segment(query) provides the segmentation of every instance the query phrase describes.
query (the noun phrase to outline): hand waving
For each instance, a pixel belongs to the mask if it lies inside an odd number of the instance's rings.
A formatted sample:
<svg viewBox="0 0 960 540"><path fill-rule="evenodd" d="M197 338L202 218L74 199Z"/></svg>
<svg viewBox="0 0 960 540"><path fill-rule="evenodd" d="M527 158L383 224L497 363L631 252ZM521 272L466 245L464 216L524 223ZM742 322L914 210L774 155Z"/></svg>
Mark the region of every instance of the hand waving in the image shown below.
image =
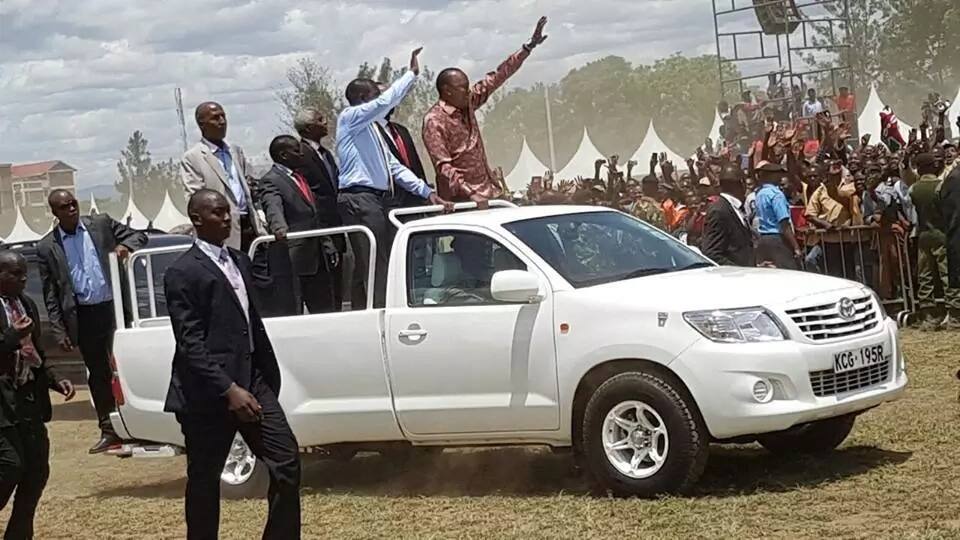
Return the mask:
<svg viewBox="0 0 960 540"><path fill-rule="evenodd" d="M422 46L416 49L412 52L410 61L409 68L414 74L414 75L419 76L420 72L420 66L418 56L422 52L423 48Z"/></svg>
<svg viewBox="0 0 960 540"><path fill-rule="evenodd" d="M547 38L548 36L543 34L544 28L547 22L547 17L544 16L539 19L533 35L528 43L528 47L531 49L536 47L543 43Z"/></svg>

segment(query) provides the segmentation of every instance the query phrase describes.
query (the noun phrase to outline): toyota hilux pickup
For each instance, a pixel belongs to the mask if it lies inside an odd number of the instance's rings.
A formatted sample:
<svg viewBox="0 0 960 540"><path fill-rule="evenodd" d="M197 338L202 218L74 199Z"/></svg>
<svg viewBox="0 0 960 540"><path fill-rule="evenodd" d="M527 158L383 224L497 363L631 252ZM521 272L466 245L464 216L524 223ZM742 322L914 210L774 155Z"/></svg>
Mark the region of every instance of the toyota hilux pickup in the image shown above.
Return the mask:
<svg viewBox="0 0 960 540"><path fill-rule="evenodd" d="M533 445L569 449L602 489L619 496L650 496L685 492L702 474L713 442L757 442L772 452L829 452L846 440L859 414L902 395L908 380L895 322L887 317L877 296L862 284L822 275L765 268L720 267L660 230L623 213L598 207L552 206L512 207L481 209L400 222L401 209L390 216L398 227L389 262L385 307L264 319L278 359L283 383L279 398L301 447L347 460L359 450L403 455L445 448L499 445ZM118 409L111 421L128 442L111 453L122 456L169 456L180 452L184 440L174 416L163 412L175 344L169 321L160 315L140 318L124 326L119 311L113 358ZM223 488L234 493L250 491L264 472L239 436L223 470ZM366 228L348 227L290 234L290 238L351 234L376 241ZM148 266L150 258L182 247L135 252L131 267ZM119 288L122 274L115 266L112 278ZM151 298L157 285L147 279Z"/></svg>

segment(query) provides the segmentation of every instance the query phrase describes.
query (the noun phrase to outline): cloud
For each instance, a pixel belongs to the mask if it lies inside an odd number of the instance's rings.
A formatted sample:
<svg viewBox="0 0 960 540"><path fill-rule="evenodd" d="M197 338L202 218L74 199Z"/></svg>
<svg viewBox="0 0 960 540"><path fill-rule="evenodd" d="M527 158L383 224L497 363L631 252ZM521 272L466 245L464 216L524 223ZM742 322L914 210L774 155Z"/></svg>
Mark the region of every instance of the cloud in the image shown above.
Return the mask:
<svg viewBox="0 0 960 540"><path fill-rule="evenodd" d="M191 142L198 136L189 111L202 100L215 99L224 105L230 118L230 139L246 148L249 155L262 155L271 137L282 130L275 93L285 85L285 71L304 55L311 55L330 69L342 86L354 74L358 63L390 57L396 65L404 65L412 48L424 44L423 63L435 69L457 64L475 79L493 67L528 38L539 15L549 15L549 38L511 82L513 86L560 79L572 68L609 54L621 55L634 62L650 62L678 51L693 54L713 51L712 18L701 0L499 0L350 0L315 2L284 0L167 0L159 3L142 0L3 0L0 4L0 154L0 161L64 160L77 168L80 187L113 183L116 159L133 129L144 131L155 159L177 158L181 147L172 91L182 87Z"/></svg>

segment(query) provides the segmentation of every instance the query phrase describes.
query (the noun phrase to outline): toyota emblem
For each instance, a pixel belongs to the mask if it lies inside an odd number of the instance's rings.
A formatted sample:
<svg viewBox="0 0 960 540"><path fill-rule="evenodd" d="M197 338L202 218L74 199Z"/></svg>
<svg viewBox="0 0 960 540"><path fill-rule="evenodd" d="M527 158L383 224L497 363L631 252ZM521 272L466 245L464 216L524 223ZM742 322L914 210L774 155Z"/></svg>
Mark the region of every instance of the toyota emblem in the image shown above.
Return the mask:
<svg viewBox="0 0 960 540"><path fill-rule="evenodd" d="M839 314L843 319L848 320L853 319L856 314L856 307L854 303L851 299L847 298L842 298L838 303L838 308Z"/></svg>

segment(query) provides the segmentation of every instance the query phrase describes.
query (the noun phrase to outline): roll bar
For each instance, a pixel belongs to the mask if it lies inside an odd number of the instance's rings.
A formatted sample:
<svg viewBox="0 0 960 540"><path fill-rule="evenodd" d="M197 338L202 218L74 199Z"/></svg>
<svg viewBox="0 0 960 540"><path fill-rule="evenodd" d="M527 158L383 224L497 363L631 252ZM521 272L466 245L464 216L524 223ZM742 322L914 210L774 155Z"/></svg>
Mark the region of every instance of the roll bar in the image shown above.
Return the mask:
<svg viewBox="0 0 960 540"><path fill-rule="evenodd" d="M439 213L445 209L442 205L429 205L431 206L411 207L391 210L388 215L390 222L399 229L403 227L404 223L398 219L400 216ZM515 208L518 206L512 202L501 200L490 200L488 203L490 208ZM463 203L454 203L454 211L469 210L477 209L478 205L476 202L467 202Z"/></svg>

